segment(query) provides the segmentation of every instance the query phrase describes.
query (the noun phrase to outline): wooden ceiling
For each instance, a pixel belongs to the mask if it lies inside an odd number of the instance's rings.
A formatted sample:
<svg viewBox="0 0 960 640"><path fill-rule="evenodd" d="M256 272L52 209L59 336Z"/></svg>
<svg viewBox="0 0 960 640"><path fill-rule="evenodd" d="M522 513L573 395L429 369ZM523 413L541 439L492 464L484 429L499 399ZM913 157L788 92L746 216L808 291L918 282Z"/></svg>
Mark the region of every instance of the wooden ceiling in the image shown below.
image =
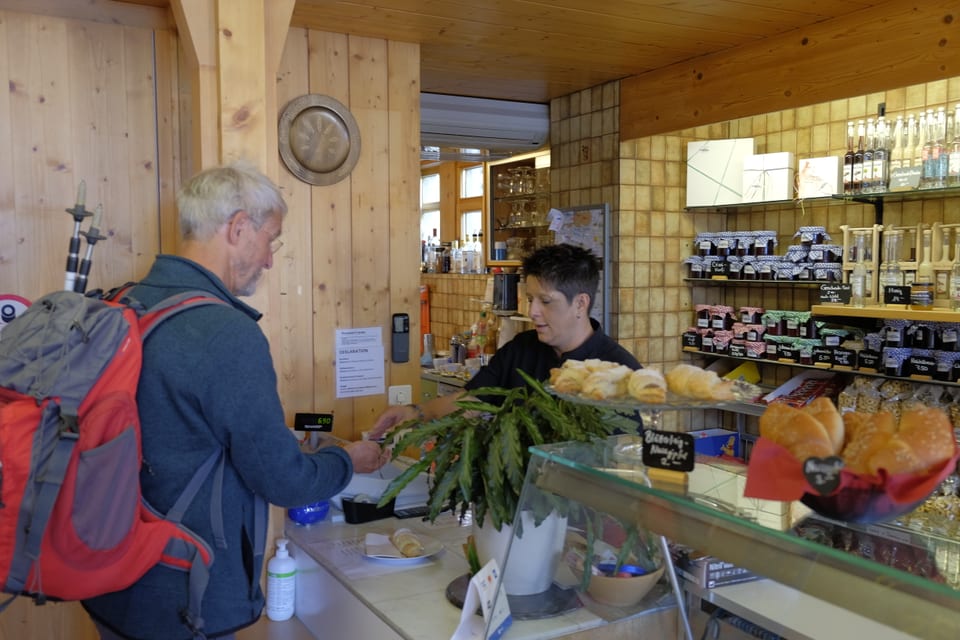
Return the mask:
<svg viewBox="0 0 960 640"><path fill-rule="evenodd" d="M417 43L421 43L421 85L422 91L505 99L540 102L620 78L635 76L707 55L730 50L884 4L884 0L592 0L336 0L297 0L292 21L295 26ZM168 0L126 0L135 3L166 7Z"/></svg>

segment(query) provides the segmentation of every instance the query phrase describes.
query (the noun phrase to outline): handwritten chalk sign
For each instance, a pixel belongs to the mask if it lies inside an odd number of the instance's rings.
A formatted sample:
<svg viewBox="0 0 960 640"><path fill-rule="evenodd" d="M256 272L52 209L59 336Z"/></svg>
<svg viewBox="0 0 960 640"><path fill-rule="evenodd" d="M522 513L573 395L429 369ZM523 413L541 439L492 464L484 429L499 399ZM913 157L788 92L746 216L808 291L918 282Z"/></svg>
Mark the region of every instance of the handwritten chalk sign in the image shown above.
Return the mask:
<svg viewBox="0 0 960 640"><path fill-rule="evenodd" d="M821 495L830 495L840 484L840 473L844 466L841 458L836 455L824 458L812 457L805 460L803 466L803 471L808 483Z"/></svg>
<svg viewBox="0 0 960 640"><path fill-rule="evenodd" d="M695 449L694 437L689 434L648 429L643 432L643 444L642 459L644 464L650 467L687 472L692 471L694 467Z"/></svg>
<svg viewBox="0 0 960 640"><path fill-rule="evenodd" d="M825 283L820 285L819 292L819 299L821 303L840 303L845 304L849 303L851 294L851 285L848 283Z"/></svg>
<svg viewBox="0 0 960 640"><path fill-rule="evenodd" d="M915 167L903 167L895 169L891 172L888 190L892 192L916 190L919 186L922 175L922 167L917 166Z"/></svg>
<svg viewBox="0 0 960 640"><path fill-rule="evenodd" d="M910 296L911 286L884 286L883 300L885 304L906 304L910 303Z"/></svg>

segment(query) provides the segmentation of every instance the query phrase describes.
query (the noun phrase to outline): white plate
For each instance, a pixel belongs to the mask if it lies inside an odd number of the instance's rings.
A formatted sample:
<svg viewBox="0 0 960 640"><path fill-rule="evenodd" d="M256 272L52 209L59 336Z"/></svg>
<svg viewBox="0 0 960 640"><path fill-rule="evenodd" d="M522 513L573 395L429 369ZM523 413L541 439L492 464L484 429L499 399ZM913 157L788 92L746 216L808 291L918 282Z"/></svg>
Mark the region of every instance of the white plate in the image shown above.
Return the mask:
<svg viewBox="0 0 960 640"><path fill-rule="evenodd" d="M368 553L365 545L363 555L369 559L384 563L397 565L414 564L422 562L435 556L443 550L444 546L439 540L419 533L416 533L417 537L422 543L424 550L422 555L414 557L405 557Z"/></svg>

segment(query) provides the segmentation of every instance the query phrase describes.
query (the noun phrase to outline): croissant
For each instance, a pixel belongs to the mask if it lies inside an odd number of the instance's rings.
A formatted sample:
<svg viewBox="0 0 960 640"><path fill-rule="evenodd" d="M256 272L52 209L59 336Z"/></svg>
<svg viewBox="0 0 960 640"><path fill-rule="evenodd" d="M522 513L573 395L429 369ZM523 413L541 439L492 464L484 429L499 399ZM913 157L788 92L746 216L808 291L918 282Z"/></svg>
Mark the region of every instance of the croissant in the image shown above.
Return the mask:
<svg viewBox="0 0 960 640"><path fill-rule="evenodd" d="M799 460L805 460L810 457L828 457L836 453L826 427L810 413L780 402L775 402L767 407L759 420L760 436L781 445L788 450Z"/></svg>
<svg viewBox="0 0 960 640"><path fill-rule="evenodd" d="M566 361L562 367L550 369L550 384L556 391L562 393L575 394L580 392L586 379L590 375L590 371L578 361ZM570 362L578 362L581 366L566 366Z"/></svg>
<svg viewBox="0 0 960 640"><path fill-rule="evenodd" d="M628 393L635 399L642 402L653 403L663 403L666 399L667 384L665 378L659 370L648 368L634 370L630 375L628 381Z"/></svg>
<svg viewBox="0 0 960 640"><path fill-rule="evenodd" d="M404 557L417 557L423 555L424 551L424 547L419 539L410 529L404 528L400 528L393 532L390 537L391 542L401 553Z"/></svg>
<svg viewBox="0 0 960 640"><path fill-rule="evenodd" d="M600 400L619 397L627 393L629 377L633 370L624 365L616 365L609 368L601 368L594 371L585 379L581 391L582 395L595 400Z"/></svg>
<svg viewBox="0 0 960 640"><path fill-rule="evenodd" d="M721 401L734 399L733 382L721 379L715 372L691 365L685 364L679 364L665 375L669 390L676 394L697 399Z"/></svg>

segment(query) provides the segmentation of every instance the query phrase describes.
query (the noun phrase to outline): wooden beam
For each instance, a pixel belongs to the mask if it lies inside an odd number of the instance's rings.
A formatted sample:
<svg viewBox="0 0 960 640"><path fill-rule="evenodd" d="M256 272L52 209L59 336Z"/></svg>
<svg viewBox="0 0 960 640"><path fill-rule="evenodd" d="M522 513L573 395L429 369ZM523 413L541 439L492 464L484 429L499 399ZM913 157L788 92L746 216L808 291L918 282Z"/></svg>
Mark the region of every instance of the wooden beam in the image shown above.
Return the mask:
<svg viewBox="0 0 960 640"><path fill-rule="evenodd" d="M713 55L702 57L622 80L621 89L620 123L621 139L626 140L703 125L941 79L960 74L960 18L955 1L935 0L919 3L912 0L892 0L885 4Z"/></svg>
<svg viewBox="0 0 960 640"><path fill-rule="evenodd" d="M190 138L192 146L189 156L185 160L189 170L186 177L202 168L220 164L220 149L219 118L218 56L216 35L217 25L215 0L171 0L171 6L188 64L190 92L192 96L190 124L192 132Z"/></svg>

